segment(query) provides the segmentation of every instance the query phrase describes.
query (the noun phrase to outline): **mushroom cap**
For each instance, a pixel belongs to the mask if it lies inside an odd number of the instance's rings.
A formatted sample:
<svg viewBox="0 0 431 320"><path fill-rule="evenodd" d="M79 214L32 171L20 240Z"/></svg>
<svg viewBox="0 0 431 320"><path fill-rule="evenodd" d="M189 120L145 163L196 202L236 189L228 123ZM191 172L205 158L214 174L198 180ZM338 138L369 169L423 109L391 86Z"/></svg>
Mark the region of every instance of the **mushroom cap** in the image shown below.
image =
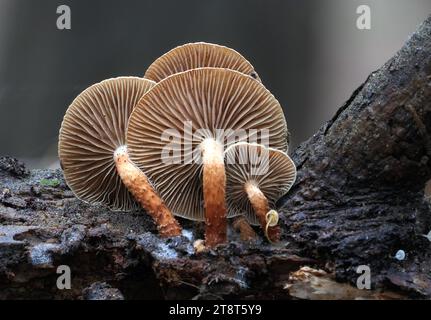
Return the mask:
<svg viewBox="0 0 431 320"><path fill-rule="evenodd" d="M197 68L206 67L210 67L225 68L237 71L250 76L260 81L260 78L249 61L236 51L230 48L220 45L202 42L191 43L176 47L163 55L153 62L147 70L144 77L151 80L158 82L173 74Z"/></svg>
<svg viewBox="0 0 431 320"><path fill-rule="evenodd" d="M59 134L59 157L66 181L68 185L77 197L86 202L94 204L98 203L107 205L111 210L131 210L139 207L122 182L120 177L117 173L113 156L116 149L126 144L126 130L129 117L134 107L141 97L156 84L152 81L135 77L119 77L100 82L89 87L76 97L67 110L62 123Z"/></svg>
<svg viewBox="0 0 431 320"><path fill-rule="evenodd" d="M225 150L226 174L226 200L228 208L228 216L244 215L251 224L256 225L260 225L245 190L245 183L252 183L261 190L268 200L270 208L274 208L276 201L282 196L287 193L295 181L296 177L296 169L295 165L289 156L282 151L256 144L244 143L236 143Z"/></svg>
<svg viewBox="0 0 431 320"><path fill-rule="evenodd" d="M139 101L130 118L127 133L127 143L131 160L146 173L174 214L193 220L204 220L202 173L202 165L199 160L201 143L207 138L215 138L223 148L240 141L249 141L258 142L257 133L262 133L260 137L267 138L269 146L287 151L288 132L282 108L276 99L262 84L248 76L233 70L216 68L198 68L173 75L161 81ZM177 147L172 149L171 163L162 157L170 141ZM216 129L229 129L223 133ZM172 141L168 140L164 133L171 137ZM197 154L198 158L193 160L192 156Z"/></svg>

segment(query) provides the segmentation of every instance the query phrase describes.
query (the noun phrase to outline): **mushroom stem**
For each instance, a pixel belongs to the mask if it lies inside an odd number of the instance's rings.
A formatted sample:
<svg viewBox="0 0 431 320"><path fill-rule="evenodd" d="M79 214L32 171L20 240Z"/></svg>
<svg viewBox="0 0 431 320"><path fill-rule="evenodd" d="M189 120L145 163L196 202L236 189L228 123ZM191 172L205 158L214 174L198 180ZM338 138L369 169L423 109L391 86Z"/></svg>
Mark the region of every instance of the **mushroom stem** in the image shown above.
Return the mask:
<svg viewBox="0 0 431 320"><path fill-rule="evenodd" d="M255 183L251 182L247 182L244 187L247 194L248 198L252 205L261 226L265 230L267 226L266 215L270 209L269 208L268 200L263 193ZM279 241L280 237L280 228L277 224L276 226L269 226L267 230L267 237L271 242L275 242Z"/></svg>
<svg viewBox="0 0 431 320"><path fill-rule="evenodd" d="M225 195L226 179L223 154L223 145L213 139L205 139L202 143L203 181L203 193L205 208L205 221L206 225L205 236L205 246L212 247L227 241L227 217L225 199Z"/></svg>
<svg viewBox="0 0 431 320"><path fill-rule="evenodd" d="M181 232L181 228L178 222L151 185L146 175L131 162L125 146L124 146L117 149L114 154L114 158L116 165L117 171L124 184L134 197L154 220L157 226L159 233L162 237L180 236Z"/></svg>
<svg viewBox="0 0 431 320"><path fill-rule="evenodd" d="M253 229L247 221L247 219L243 216L239 216L234 219L234 220L232 224L235 230L239 231L240 235L242 241L250 241L255 240L257 236L254 230Z"/></svg>

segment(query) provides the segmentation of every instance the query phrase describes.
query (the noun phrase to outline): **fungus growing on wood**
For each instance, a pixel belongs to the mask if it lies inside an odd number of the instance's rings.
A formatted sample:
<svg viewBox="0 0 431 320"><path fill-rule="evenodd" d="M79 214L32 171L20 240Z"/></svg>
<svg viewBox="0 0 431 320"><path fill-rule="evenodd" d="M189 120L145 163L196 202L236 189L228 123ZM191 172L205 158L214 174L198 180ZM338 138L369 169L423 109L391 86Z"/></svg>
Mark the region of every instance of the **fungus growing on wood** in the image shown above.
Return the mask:
<svg viewBox="0 0 431 320"><path fill-rule="evenodd" d="M176 47L163 55L152 63L145 73L145 78L158 82L173 74L197 68L206 67L210 67L225 68L237 71L250 76L260 81L260 78L249 61L236 51L230 48L220 45L202 42L191 43Z"/></svg>
<svg viewBox="0 0 431 320"><path fill-rule="evenodd" d="M134 107L141 97L153 87L155 83L149 80L132 77L121 77L113 79L106 80L91 86L80 94L69 107L64 117L59 134L59 156L67 184L79 199L92 204L98 203L106 205L113 210L127 211L138 207L137 202L152 216L162 236L172 236L181 234L181 228L169 210L160 198L143 172L136 167L129 159L126 144L126 130L129 117Z"/></svg>
<svg viewBox="0 0 431 320"><path fill-rule="evenodd" d="M239 72L227 69L213 68L198 68L173 75L161 81L139 101L130 118L127 134L127 142L132 161L140 168L144 169L159 191L162 197L175 214L189 219L206 221L206 245L210 247L226 242L227 220L225 197L225 185L224 148L239 141L267 140L270 146L285 151L288 146L288 131L281 106L271 93L259 82Z"/></svg>
<svg viewBox="0 0 431 320"><path fill-rule="evenodd" d="M278 241L280 237L280 230L277 224L278 220L278 213L274 210L276 201L283 195L287 193L293 184L296 178L296 168L293 162L287 154L281 151L255 144L245 143L237 143L226 149L225 156L227 184L226 189L226 200L230 215L244 215L251 224L256 225L260 225L263 229L269 241L274 242Z"/></svg>

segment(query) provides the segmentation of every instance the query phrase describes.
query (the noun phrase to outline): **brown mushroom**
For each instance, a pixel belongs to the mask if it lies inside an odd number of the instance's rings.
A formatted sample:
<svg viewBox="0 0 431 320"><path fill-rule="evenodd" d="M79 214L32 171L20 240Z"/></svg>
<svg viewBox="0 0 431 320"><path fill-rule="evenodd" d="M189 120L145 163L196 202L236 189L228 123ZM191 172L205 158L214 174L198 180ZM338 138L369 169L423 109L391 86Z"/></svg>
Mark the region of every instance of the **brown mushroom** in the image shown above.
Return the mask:
<svg viewBox="0 0 431 320"><path fill-rule="evenodd" d="M180 234L181 228L169 210L154 190L144 173L140 170L129 160L126 144L126 130L129 117L134 107L141 97L153 87L155 83L149 80L132 77L120 77L113 79L109 79L93 85L81 93L70 105L64 117L59 134L59 156L67 184L79 199L93 204L97 203L104 204L114 210L130 210L137 207L136 201L140 203L154 219L162 236L172 236Z"/></svg>
<svg viewBox="0 0 431 320"><path fill-rule="evenodd" d="M237 71L250 76L260 81L260 79L250 62L243 57L240 53L230 48L220 45L202 42L191 43L176 47L163 55L152 63L145 73L145 78L158 82L173 74L197 68L206 67L210 67L225 68Z"/></svg>
<svg viewBox="0 0 431 320"><path fill-rule="evenodd" d="M245 75L234 70L215 68L198 68L173 75L161 81L139 101L130 118L127 134L127 142L132 161L148 175L174 214L190 219L206 221L206 245L211 247L226 241L227 221L225 199L225 185L224 148L239 141L261 141L267 139L269 146L287 151L288 133L281 106L271 93L260 83ZM167 162L163 157L167 154L172 155Z"/></svg>
<svg viewBox="0 0 431 320"><path fill-rule="evenodd" d="M226 199L230 216L240 215L244 215L251 224L255 225L259 225L263 228L268 239L272 242L278 241L280 236L280 230L276 223L278 219L278 215L275 211L270 209L275 207L275 202L283 195L287 193L293 184L296 178L296 168L293 162L287 154L281 151L271 148L267 148L259 144L241 143L236 143L225 150L225 157L227 182L226 191ZM277 219L272 223L271 218Z"/></svg>

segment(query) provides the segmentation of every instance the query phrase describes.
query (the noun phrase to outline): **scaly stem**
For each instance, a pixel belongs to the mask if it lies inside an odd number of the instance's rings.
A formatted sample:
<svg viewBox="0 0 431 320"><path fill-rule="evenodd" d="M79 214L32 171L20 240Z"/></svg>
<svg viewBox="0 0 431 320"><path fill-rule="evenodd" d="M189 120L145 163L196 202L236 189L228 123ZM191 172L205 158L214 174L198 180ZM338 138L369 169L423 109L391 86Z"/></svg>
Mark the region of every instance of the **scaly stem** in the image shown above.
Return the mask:
<svg viewBox="0 0 431 320"><path fill-rule="evenodd" d="M225 194L226 180L223 153L223 145L213 139L205 139L201 145L202 150L203 172L203 192L205 207L205 220L206 224L205 239L205 246L212 247L227 241L227 219L225 199Z"/></svg>
<svg viewBox="0 0 431 320"><path fill-rule="evenodd" d="M126 187L140 204L153 219L157 226L159 232L162 237L166 237L179 236L181 233L181 227L163 201L151 185L146 175L131 162L128 155L126 147L121 147L116 150L114 155L117 171Z"/></svg>
<svg viewBox="0 0 431 320"><path fill-rule="evenodd" d="M266 215L270 209L269 208L268 200L262 192L257 185L251 182L247 182L244 187L249 199L252 205L256 215L263 230L265 230L267 223L266 219ZM277 226L271 227L268 228L268 233L267 235L270 241L275 242L279 241L280 237L280 228L277 224Z"/></svg>
<svg viewBox="0 0 431 320"><path fill-rule="evenodd" d="M234 219L234 220L232 224L235 230L238 230L242 241L251 241L256 239L257 235L244 216L239 216Z"/></svg>

